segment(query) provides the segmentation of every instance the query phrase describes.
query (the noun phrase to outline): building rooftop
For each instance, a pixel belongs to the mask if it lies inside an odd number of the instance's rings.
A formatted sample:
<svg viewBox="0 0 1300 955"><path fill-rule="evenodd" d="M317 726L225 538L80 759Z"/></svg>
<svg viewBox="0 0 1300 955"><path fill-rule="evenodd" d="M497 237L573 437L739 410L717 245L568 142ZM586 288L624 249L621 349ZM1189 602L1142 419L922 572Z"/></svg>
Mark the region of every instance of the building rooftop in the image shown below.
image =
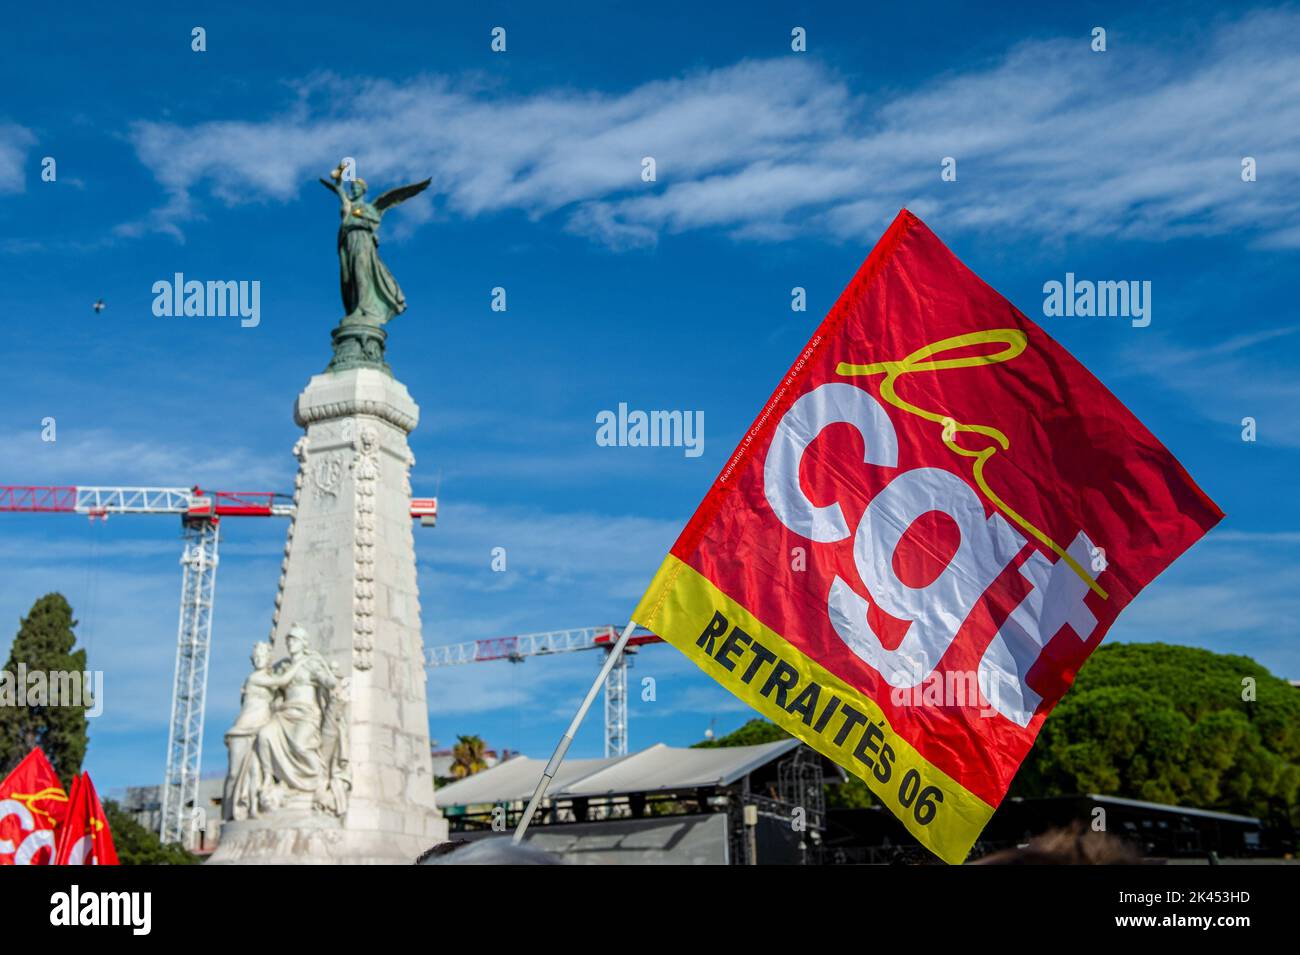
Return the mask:
<svg viewBox="0 0 1300 955"><path fill-rule="evenodd" d="M559 799L612 796L648 792L668 792L729 785L800 746L800 741L792 738L760 745L695 749L670 747L661 743L622 757L564 760L547 791L548 798ZM548 761L520 756L439 789L436 794L439 807L526 801L532 794Z"/></svg>

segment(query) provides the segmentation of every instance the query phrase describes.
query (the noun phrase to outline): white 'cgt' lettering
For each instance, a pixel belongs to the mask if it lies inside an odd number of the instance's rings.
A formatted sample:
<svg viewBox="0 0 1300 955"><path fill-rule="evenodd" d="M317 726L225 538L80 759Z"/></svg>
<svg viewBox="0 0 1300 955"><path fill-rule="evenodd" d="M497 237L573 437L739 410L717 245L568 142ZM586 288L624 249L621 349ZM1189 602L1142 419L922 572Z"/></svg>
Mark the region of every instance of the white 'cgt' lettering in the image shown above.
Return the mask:
<svg viewBox="0 0 1300 955"><path fill-rule="evenodd" d="M988 517L976 492L956 474L939 468L917 468L900 473L871 500L855 532L851 532L839 504L814 505L800 487L799 470L803 454L824 428L833 423L850 423L864 437L864 462L893 468L898 463L897 435L887 413L870 393L849 383L827 383L797 400L778 424L764 466L765 495L775 514L789 530L815 542L832 543L854 535L853 562L871 598L861 596L836 575L828 595L828 615L837 634L854 654L880 672L891 686L902 688L919 685L933 672L977 602L1025 545L1025 539L997 512ZM1082 601L1088 587L1063 560L1053 563L1036 550L1019 570L1034 587L995 635L979 666L981 691L999 713L1025 726L1041 699L1024 681L1047 642L1067 623L1084 640L1097 623ZM910 525L931 510L948 515L960 530L960 544L942 571L929 584L914 588L899 579L893 568L893 554ZM903 639L895 649L887 650L866 622L871 599L890 616L909 622ZM1069 553L1081 562L1089 554L1090 542L1080 533Z"/></svg>
<svg viewBox="0 0 1300 955"><path fill-rule="evenodd" d="M854 564L872 599L890 616L911 621L898 647L887 651L867 623L868 600L855 593L846 582L835 576L829 593L829 617L838 635L855 654L881 673L892 687L912 687L930 676L981 596L1016 556L1026 541L997 513L986 519L980 499L964 480L951 472L935 468L919 468L901 473L871 500L858 527L854 542ZM960 530L960 544L942 571L927 585L913 588L899 579L893 568L893 555L904 533L919 517L933 510L949 515Z"/></svg>
<svg viewBox="0 0 1300 955"><path fill-rule="evenodd" d="M1018 570L1032 585L1032 589L1002 625L982 657L978 670L980 691L997 711L1022 727L1028 726L1042 697L1028 686L1026 676L1048 642L1067 623L1081 641L1086 641L1097 625L1096 618L1083 602L1089 587L1063 559L1051 564L1041 553L1034 551ZM1081 531L1067 551L1081 566L1087 565L1093 545Z"/></svg>
<svg viewBox="0 0 1300 955"><path fill-rule="evenodd" d="M830 543L848 538L851 533L840 506L835 503L820 507L812 503L802 491L799 478L800 465L804 452L825 427L835 423L849 423L858 430L865 443L865 463L888 467L896 466L898 453L896 433L886 412L868 392L851 384L831 383L823 385L794 402L779 423L765 459L764 488L767 501L782 523L792 531L815 542Z"/></svg>
<svg viewBox="0 0 1300 955"><path fill-rule="evenodd" d="M16 848L11 840L0 839L0 856L13 855L13 865L30 865L38 852L43 848L48 848L53 852L54 844L52 831L44 829L32 831L35 827L35 821L30 812L24 804L16 800L0 800L0 820L11 816L18 817L20 830L25 836Z"/></svg>

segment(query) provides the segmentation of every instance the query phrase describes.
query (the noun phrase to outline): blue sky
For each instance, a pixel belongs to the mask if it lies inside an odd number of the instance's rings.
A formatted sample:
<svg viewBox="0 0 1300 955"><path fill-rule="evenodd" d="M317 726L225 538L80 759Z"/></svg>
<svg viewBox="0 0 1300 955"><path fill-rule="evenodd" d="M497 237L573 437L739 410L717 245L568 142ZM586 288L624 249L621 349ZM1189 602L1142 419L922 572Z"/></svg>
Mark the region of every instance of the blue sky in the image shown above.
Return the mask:
<svg viewBox="0 0 1300 955"><path fill-rule="evenodd" d="M375 189L432 175L433 187L384 224L384 254L411 305L390 327L390 363L423 409L414 447L416 494L441 492L440 526L417 532L426 643L621 621L775 382L899 207L909 206L971 267L1076 354L1167 444L1229 517L1136 601L1107 639L1172 641L1251 655L1281 675L1300 678L1300 509L1293 494L1300 453L1300 313L1295 298L1300 251L1300 8L1202 5L1004 5L995 12L919 2L898 10L828 12L825 4L566 5L562 18L535 4L478 4L472 13L317 3L281 20L237 2L193 8L144 3L127 16L96 6L24 24L10 48L0 127L1 258L9 332L0 420L0 483L198 485L223 489L292 490L293 398L328 359L328 331L338 319L335 201L314 181L349 154ZM105 671L105 714L93 723L87 764L103 788L158 781L164 760L180 578L178 522L161 517L84 518L0 516L0 618L11 631L36 597L56 588L72 599L92 665ZM431 734L445 745L464 732L537 756L549 752L600 661L592 653L512 665L502 662L430 673ZM230 520L223 529L204 767L219 772L250 644L268 632L285 525ZM745 721L748 711L669 648L641 652L632 674L657 679L657 701L632 705L631 745L687 744ZM1153 322L1042 317L1042 285L1071 271L1082 278L1151 281ZM152 315L152 284L173 276L261 281L261 323ZM595 415L618 406L704 411L705 450L597 447ZM599 718L591 719L571 752L599 754ZM941 157L958 158L958 181L940 182ZM790 52L793 26L807 28L808 53ZM507 28L507 53L489 51L492 27ZM1241 157L1256 157L1259 181L1241 182ZM791 287L807 288L808 311L790 311ZM190 51L191 27L207 29L207 53ZM507 288L508 312L490 311L492 287ZM1107 28L1107 52L1089 49L1092 27ZM1241 441L1242 417L1258 419L1258 441ZM57 418L58 442L39 440L44 417ZM41 182L42 157L57 159L58 181ZM495 546L507 547L508 572L490 570ZM640 181L645 155L656 157L657 182Z"/></svg>

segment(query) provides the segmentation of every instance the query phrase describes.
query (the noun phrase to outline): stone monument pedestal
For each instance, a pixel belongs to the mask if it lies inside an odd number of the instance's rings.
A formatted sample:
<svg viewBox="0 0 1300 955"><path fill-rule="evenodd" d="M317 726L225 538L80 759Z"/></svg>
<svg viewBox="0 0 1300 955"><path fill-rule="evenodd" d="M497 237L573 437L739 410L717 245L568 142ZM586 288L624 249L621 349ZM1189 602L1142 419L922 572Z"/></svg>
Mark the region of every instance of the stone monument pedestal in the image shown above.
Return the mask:
<svg viewBox="0 0 1300 955"><path fill-rule="evenodd" d="M354 367L314 376L296 402L295 419L307 432L293 450L300 463L295 488L296 513L289 530L273 625L274 656L283 662L253 675L289 672L286 637L291 627L303 628L310 650L320 654L341 682L340 757L333 758L328 790L343 796L319 796L297 791L270 807L247 811L225 821L212 863L412 863L421 852L446 839L447 827L435 805L426 701L426 683L410 504L409 468L415 463L406 439L417 423L419 410L402 383L376 367ZM304 723L301 719L285 735L291 753ZM271 712L283 705L277 696Z"/></svg>

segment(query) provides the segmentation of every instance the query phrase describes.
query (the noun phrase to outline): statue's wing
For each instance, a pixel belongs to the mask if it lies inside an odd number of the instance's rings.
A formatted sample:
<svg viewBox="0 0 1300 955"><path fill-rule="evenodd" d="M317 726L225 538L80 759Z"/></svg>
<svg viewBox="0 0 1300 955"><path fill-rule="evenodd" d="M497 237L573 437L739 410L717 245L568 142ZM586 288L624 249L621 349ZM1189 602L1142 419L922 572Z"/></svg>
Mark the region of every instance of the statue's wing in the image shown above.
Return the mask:
<svg viewBox="0 0 1300 955"><path fill-rule="evenodd" d="M334 184L321 177L318 181L333 193L338 193L338 187Z"/></svg>
<svg viewBox="0 0 1300 955"><path fill-rule="evenodd" d="M394 188L380 195L373 204L376 209L381 212L421 193L430 185L431 178L424 181Z"/></svg>

